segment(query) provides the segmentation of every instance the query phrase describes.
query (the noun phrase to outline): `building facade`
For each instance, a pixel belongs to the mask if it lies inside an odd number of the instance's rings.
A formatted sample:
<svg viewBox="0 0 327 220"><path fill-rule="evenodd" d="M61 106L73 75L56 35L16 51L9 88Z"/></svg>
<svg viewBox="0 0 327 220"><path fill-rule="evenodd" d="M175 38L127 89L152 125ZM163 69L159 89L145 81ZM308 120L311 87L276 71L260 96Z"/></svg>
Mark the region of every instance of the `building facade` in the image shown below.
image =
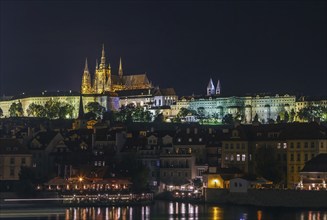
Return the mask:
<svg viewBox="0 0 327 220"><path fill-rule="evenodd" d="M148 89L153 87L147 78L146 74L124 75L123 76L122 60L120 59L118 74L112 74L110 63L107 64L105 53L104 44L103 46L100 60L100 64L96 61L94 77L93 78L93 84L92 82L92 78L88 67L88 63L86 59L83 75L82 77L81 92L83 94L103 94L109 92L114 92L124 90L144 89Z"/></svg>

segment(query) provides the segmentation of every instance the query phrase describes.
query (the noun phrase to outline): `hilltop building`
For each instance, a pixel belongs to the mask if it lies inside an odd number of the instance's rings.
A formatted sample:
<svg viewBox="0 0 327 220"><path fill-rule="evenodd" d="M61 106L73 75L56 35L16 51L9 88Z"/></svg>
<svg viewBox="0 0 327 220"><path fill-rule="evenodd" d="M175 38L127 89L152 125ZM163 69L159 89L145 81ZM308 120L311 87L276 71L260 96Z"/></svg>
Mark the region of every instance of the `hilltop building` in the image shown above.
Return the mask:
<svg viewBox="0 0 327 220"><path fill-rule="evenodd" d="M109 92L115 92L125 90L145 89L149 89L153 88L152 84L149 81L145 73L141 74L129 75L123 75L122 59L120 57L119 69L117 75L112 74L110 63L107 64L106 61L104 45L103 45L101 57L99 65L96 60L95 71L93 81L93 86L92 83L92 78L88 67L88 63L86 58L85 66L82 78L81 91L82 94L103 94Z"/></svg>

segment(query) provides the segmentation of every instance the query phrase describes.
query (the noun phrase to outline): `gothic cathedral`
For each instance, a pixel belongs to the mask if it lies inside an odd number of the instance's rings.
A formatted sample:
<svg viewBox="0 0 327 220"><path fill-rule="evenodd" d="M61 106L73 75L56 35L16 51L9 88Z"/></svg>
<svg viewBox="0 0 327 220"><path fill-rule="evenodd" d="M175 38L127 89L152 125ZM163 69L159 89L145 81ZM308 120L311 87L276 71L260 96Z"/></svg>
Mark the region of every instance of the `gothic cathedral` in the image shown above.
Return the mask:
<svg viewBox="0 0 327 220"><path fill-rule="evenodd" d="M104 46L103 45L100 64L96 63L95 71L93 81L93 87L90 72L88 68L88 63L86 58L84 72L82 77L81 92L83 94L103 94L107 92L114 92L124 90L144 89L148 89L153 87L145 74L127 75L123 75L122 60L120 59L118 74L114 75L112 74L110 64L107 65L106 62Z"/></svg>

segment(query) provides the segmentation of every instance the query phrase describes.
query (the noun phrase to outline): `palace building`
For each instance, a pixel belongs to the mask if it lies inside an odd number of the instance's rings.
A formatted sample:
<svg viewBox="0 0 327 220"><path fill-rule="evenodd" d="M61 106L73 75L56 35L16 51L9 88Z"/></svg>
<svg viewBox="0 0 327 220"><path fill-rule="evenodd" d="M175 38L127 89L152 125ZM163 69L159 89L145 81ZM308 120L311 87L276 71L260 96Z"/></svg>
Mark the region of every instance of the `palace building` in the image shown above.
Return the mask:
<svg viewBox="0 0 327 220"><path fill-rule="evenodd" d="M112 74L110 63L107 64L106 61L104 45L103 45L101 57L100 64L96 61L95 71L93 79L93 85L92 82L92 78L88 67L88 63L86 58L84 72L82 77L81 92L83 94L103 94L107 92L115 92L124 90L128 90L147 89L153 88L152 84L150 83L145 73L143 74L127 75L123 75L122 60L120 59L118 74Z"/></svg>

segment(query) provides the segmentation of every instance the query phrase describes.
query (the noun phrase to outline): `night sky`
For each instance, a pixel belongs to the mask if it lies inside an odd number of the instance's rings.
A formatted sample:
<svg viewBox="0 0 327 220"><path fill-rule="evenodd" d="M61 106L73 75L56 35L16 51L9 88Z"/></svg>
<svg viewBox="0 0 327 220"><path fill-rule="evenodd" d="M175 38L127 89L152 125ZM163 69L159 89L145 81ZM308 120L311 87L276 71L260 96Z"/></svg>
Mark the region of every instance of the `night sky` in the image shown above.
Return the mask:
<svg viewBox="0 0 327 220"><path fill-rule="evenodd" d="M162 87L174 87L178 95L204 94L210 77L212 77L215 85L220 78L223 95L243 95L247 93L287 93L297 95L327 95L327 17L327 1L288 1L258 1L180 2L140 2L72 1L68 2L60 1L23 1L0 1L1 9L0 49L1 53L0 62L0 93L7 95L43 91L72 90L79 91L86 56L93 75L96 59L100 58L102 43L105 43L106 57L116 75L120 56L123 60L124 75L146 72L153 84Z"/></svg>

